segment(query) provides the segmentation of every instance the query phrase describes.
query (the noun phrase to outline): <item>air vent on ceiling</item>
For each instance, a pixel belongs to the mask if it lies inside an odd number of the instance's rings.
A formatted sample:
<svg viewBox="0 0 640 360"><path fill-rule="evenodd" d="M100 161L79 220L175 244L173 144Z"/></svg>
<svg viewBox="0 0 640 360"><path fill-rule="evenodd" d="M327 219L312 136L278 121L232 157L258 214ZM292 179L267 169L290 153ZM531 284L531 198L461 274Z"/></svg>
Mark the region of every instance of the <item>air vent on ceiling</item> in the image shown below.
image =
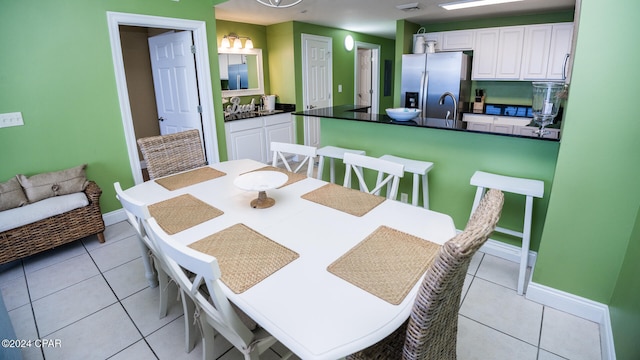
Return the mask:
<svg viewBox="0 0 640 360"><path fill-rule="evenodd" d="M396 8L403 11L414 11L419 9L418 3L416 2L417 3L412 3L397 5Z"/></svg>

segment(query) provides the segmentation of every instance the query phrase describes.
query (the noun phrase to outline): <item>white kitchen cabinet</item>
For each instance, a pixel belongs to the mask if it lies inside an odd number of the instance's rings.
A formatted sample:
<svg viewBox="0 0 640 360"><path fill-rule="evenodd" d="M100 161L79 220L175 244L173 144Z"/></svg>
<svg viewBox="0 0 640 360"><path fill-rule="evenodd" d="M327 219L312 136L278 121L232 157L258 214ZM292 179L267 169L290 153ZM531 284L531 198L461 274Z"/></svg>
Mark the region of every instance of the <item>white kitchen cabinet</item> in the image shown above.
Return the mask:
<svg viewBox="0 0 640 360"><path fill-rule="evenodd" d="M496 66L498 50L499 30L498 28L477 30L475 36L475 45L473 58L472 79L495 79Z"/></svg>
<svg viewBox="0 0 640 360"><path fill-rule="evenodd" d="M553 25L538 25L536 26L530 26L526 27L525 32L522 67L521 71L523 80L534 80L545 79L547 75L551 40Z"/></svg>
<svg viewBox="0 0 640 360"><path fill-rule="evenodd" d="M522 72L521 80L565 80L567 76L568 71L573 33L573 23L561 23L557 24L536 25L526 27L523 53Z"/></svg>
<svg viewBox="0 0 640 360"><path fill-rule="evenodd" d="M518 26L516 27L509 27L482 29L476 31L476 39L474 51L472 78L474 80L518 80L520 77L520 71L522 59L522 49L524 37L524 26Z"/></svg>
<svg viewBox="0 0 640 360"><path fill-rule="evenodd" d="M514 130L514 134L523 136L534 137L539 137L537 132L539 128L531 126L524 127L516 127ZM543 135L543 138L554 139L559 139L560 134L560 130L555 128L545 128L546 134Z"/></svg>
<svg viewBox="0 0 640 360"><path fill-rule="evenodd" d="M524 38L524 26L519 26L517 27L508 27L500 28L498 46L496 74L496 79L511 80L518 80L520 77L520 73L522 58L522 50Z"/></svg>
<svg viewBox="0 0 640 360"><path fill-rule="evenodd" d="M271 141L295 143L295 135L293 117L290 112L272 115L231 121L225 123L228 156L229 160L244 159L251 159L265 163L269 163L271 158L270 145Z"/></svg>
<svg viewBox="0 0 640 360"><path fill-rule="evenodd" d="M571 62L571 53L573 34L573 23L565 23L563 24L554 24L552 31L549 59L549 64L546 78L552 80L567 80L570 72Z"/></svg>
<svg viewBox="0 0 640 360"><path fill-rule="evenodd" d="M467 124L467 130L506 134L512 134L526 136L536 136L535 131L539 128L527 126L531 122L531 118L527 118L507 116L497 116L482 114L473 114L465 113L463 115L463 119ZM558 139L558 129L550 129L550 134L545 137Z"/></svg>
<svg viewBox="0 0 640 360"><path fill-rule="evenodd" d="M442 43L441 50L445 51L460 50L474 50L474 38L475 30L460 30L458 31L447 31L442 33Z"/></svg>
<svg viewBox="0 0 640 360"><path fill-rule="evenodd" d="M573 34L573 23L560 23L556 24L549 24L476 29L475 34L472 80L526 80L530 81L549 80L568 80L571 64L570 56Z"/></svg>

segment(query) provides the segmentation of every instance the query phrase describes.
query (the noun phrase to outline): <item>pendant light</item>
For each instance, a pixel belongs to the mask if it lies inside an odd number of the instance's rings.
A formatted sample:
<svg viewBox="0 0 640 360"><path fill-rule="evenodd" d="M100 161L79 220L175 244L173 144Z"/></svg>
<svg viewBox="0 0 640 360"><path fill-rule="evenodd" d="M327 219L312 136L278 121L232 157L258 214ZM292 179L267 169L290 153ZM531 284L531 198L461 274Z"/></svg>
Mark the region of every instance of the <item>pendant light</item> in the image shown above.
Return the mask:
<svg viewBox="0 0 640 360"><path fill-rule="evenodd" d="M263 5L270 7L277 8L284 8L291 7L300 3L303 0L255 0L258 2Z"/></svg>

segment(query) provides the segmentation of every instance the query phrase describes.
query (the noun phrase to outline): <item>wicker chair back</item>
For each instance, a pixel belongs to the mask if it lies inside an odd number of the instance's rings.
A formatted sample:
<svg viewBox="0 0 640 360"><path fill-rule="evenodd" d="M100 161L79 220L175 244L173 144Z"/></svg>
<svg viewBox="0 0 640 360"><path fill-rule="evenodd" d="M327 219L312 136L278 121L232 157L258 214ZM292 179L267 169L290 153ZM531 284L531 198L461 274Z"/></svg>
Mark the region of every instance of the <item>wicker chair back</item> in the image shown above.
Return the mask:
<svg viewBox="0 0 640 360"><path fill-rule="evenodd" d="M167 135L154 136L145 138L138 139L137 141L147 166L150 180L184 171L194 169L206 165L200 134L199 130L188 130L183 132Z"/></svg>

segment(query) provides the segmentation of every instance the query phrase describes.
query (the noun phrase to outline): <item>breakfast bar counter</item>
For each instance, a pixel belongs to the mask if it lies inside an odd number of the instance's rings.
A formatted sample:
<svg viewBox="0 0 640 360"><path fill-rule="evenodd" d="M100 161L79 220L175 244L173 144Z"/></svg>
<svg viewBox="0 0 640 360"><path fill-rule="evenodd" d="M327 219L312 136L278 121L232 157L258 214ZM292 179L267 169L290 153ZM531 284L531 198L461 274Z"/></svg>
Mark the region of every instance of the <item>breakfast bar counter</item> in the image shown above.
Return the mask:
<svg viewBox="0 0 640 360"><path fill-rule="evenodd" d="M467 127L467 122L460 120L417 117L407 121L397 121L385 114L373 114L368 112L369 106L349 105L340 105L338 106L312 109L296 112L292 115L343 120L392 125L440 129L444 130L475 133L522 138L550 141L559 141L558 139L550 138L541 138L536 136L532 136L533 131L537 130L537 126L525 126L528 131L516 134L475 130Z"/></svg>

